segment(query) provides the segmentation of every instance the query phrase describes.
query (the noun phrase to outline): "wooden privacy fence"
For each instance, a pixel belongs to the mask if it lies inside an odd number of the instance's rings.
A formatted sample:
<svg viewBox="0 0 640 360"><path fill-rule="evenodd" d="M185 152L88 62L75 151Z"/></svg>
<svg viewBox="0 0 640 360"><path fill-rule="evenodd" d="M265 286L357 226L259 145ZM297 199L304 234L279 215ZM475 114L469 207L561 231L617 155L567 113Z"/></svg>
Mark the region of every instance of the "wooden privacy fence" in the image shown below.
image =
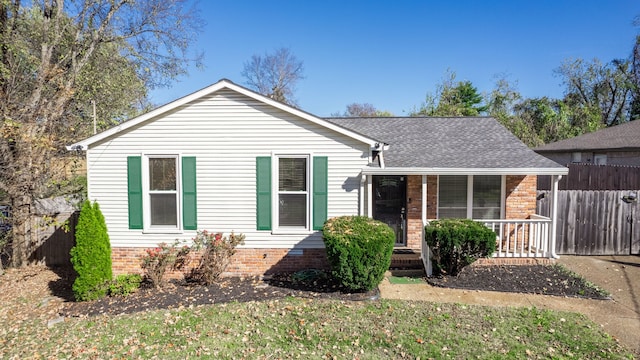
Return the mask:
<svg viewBox="0 0 640 360"><path fill-rule="evenodd" d="M34 229L36 233L35 238L37 243L32 245L33 252L29 258L29 263L34 264L43 264L49 266L71 266L70 257L70 250L75 244L75 238L74 234L79 214L79 212L69 212L53 215L55 216L36 216L34 219L36 225Z"/></svg>
<svg viewBox="0 0 640 360"><path fill-rule="evenodd" d="M640 166L616 165L601 165L582 163L574 163L567 165L569 171L567 176L563 176L558 185L559 190L611 190L640 189ZM538 176L538 190L551 190L551 177L547 175L545 176Z"/></svg>
<svg viewBox="0 0 640 360"><path fill-rule="evenodd" d="M602 191L560 190L558 194L558 207L556 249L557 254L576 255L621 255L640 254L640 200L636 198L640 193L638 190L624 191ZM549 216L549 212L551 196L550 191L538 191L537 213L544 216ZM624 202L622 198L631 194L635 195L636 201L628 203Z"/></svg>

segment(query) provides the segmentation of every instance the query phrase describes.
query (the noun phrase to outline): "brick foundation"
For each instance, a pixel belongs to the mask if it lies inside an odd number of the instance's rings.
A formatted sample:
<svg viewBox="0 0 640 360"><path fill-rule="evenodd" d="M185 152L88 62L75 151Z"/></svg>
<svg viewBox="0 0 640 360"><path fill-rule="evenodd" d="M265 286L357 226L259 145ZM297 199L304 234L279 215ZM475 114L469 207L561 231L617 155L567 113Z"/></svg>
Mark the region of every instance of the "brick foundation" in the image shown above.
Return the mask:
<svg viewBox="0 0 640 360"><path fill-rule="evenodd" d="M232 258L229 266L223 276L260 276L283 272L292 272L307 268L329 269L325 249L297 249L292 251L288 249L248 249L238 249ZM145 254L145 248L112 248L112 266L114 275L132 273L143 273L140 265L141 259ZM167 274L167 278L181 278L189 269L182 271L175 271Z"/></svg>

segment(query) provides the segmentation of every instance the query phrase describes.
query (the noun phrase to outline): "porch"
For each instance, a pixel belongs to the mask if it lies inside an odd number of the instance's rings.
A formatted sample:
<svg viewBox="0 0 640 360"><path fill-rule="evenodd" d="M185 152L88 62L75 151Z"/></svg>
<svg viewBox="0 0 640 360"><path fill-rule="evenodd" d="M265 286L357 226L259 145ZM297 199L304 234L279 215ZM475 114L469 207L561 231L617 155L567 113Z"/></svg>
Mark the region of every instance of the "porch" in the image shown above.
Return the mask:
<svg viewBox="0 0 640 360"><path fill-rule="evenodd" d="M549 233L552 219L538 215L532 215L530 219L521 219L507 220L503 219L489 220L475 220L483 223L489 228L496 233L497 248L495 253L489 259L480 259L479 263L496 264L519 264L548 263L555 255L553 247L555 246L550 240ZM422 241L420 250L403 247L394 249L391 264L391 269L414 269L423 267L430 274L431 265L428 257L422 255L430 253L426 241Z"/></svg>

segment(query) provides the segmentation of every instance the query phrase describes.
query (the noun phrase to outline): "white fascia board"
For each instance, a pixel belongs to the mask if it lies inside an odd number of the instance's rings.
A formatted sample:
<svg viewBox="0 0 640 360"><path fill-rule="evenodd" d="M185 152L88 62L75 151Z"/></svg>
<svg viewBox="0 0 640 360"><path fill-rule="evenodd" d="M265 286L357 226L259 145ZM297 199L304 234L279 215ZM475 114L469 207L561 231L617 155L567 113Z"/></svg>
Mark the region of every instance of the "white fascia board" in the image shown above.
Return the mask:
<svg viewBox="0 0 640 360"><path fill-rule="evenodd" d="M367 175L568 175L568 168L481 168L388 168L366 168L362 169L362 174Z"/></svg>
<svg viewBox="0 0 640 360"><path fill-rule="evenodd" d="M237 85L228 80L224 79L212 85L169 103L137 117L124 122L119 125L114 127L81 141L70 145L65 148L68 150L87 150L90 145L158 116L173 110L190 102L225 88L229 89L299 117L367 144L374 149L380 142L343 128L303 111L274 100Z"/></svg>

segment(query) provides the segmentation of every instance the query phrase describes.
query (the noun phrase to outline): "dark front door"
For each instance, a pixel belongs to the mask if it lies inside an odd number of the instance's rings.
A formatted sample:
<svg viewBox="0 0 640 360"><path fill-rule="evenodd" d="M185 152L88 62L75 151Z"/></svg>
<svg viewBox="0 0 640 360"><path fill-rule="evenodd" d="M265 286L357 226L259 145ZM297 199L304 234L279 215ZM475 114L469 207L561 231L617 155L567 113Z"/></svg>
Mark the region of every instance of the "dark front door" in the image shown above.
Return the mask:
<svg viewBox="0 0 640 360"><path fill-rule="evenodd" d="M406 176L373 176L373 218L386 223L395 231L396 237L396 246L405 246L406 222Z"/></svg>

